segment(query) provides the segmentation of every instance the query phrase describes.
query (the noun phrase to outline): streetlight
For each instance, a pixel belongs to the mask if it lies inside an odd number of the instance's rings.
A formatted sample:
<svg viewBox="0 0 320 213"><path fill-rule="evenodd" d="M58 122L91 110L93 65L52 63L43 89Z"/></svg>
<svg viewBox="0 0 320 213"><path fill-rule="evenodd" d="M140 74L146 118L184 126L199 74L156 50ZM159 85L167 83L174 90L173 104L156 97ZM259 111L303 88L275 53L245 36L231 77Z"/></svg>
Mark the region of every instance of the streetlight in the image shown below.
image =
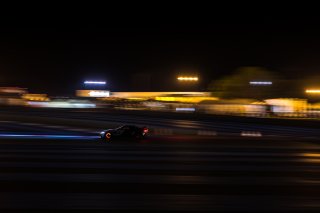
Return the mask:
<svg viewBox="0 0 320 213"><path fill-rule="evenodd" d="M180 76L176 78L178 79L176 80L183 81L198 81L198 77L194 76Z"/></svg>
<svg viewBox="0 0 320 213"><path fill-rule="evenodd" d="M106 81L84 81L84 84L89 85L105 85L106 83Z"/></svg>
<svg viewBox="0 0 320 213"><path fill-rule="evenodd" d="M261 86L268 85L272 85L272 82L270 81L250 81L249 84L252 85L260 85L258 86L263 85Z"/></svg>
<svg viewBox="0 0 320 213"><path fill-rule="evenodd" d="M185 76L179 76L178 75L177 80L182 83L179 83L182 88L183 86L183 90L194 90L196 89L197 91L198 83L199 80L198 76L187 76L183 75ZM182 89L181 87L180 89Z"/></svg>
<svg viewBox="0 0 320 213"><path fill-rule="evenodd" d="M320 94L320 89L307 89L304 91L308 94Z"/></svg>

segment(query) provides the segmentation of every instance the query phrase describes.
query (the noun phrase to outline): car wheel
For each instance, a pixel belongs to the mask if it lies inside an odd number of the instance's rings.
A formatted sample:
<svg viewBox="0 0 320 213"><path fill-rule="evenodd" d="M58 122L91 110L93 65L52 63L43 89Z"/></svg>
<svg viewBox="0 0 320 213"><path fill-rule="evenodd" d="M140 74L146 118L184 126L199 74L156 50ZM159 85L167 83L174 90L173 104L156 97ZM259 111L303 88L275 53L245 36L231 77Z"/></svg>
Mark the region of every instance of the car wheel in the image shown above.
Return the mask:
<svg viewBox="0 0 320 213"><path fill-rule="evenodd" d="M135 133L135 139L140 140L144 138L145 137L141 134L137 133L136 135Z"/></svg>

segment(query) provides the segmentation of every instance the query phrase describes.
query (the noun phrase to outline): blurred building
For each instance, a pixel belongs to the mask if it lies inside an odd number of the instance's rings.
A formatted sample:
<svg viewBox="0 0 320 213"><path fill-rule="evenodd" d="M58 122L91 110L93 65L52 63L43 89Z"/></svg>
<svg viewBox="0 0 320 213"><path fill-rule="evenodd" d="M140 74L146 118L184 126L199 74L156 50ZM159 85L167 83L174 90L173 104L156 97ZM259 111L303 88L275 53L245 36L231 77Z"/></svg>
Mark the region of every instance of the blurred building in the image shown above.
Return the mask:
<svg viewBox="0 0 320 213"><path fill-rule="evenodd" d="M280 98L278 99L269 99L265 100L266 104L270 106L271 106L271 112L278 116L285 116L304 117L307 112L308 107L308 103L306 99L288 98Z"/></svg>
<svg viewBox="0 0 320 213"><path fill-rule="evenodd" d="M156 99L162 97L165 101L165 97L190 97L188 98L197 97L210 97L211 93L209 92L111 92L111 93L110 97L125 98L129 99L131 98L136 99L140 98L141 99Z"/></svg>
<svg viewBox="0 0 320 213"><path fill-rule="evenodd" d="M46 95L48 94L36 94L26 93L28 94L23 94L22 97L24 100L31 101L48 101L50 100L48 96Z"/></svg>
<svg viewBox="0 0 320 213"><path fill-rule="evenodd" d="M104 90L77 90L76 92L76 96L78 97L95 98L103 98L110 97L110 91Z"/></svg>
<svg viewBox="0 0 320 213"><path fill-rule="evenodd" d="M26 102L22 99L22 95L26 94L28 92L26 88L12 87L0 87L0 105L24 105L25 103Z"/></svg>

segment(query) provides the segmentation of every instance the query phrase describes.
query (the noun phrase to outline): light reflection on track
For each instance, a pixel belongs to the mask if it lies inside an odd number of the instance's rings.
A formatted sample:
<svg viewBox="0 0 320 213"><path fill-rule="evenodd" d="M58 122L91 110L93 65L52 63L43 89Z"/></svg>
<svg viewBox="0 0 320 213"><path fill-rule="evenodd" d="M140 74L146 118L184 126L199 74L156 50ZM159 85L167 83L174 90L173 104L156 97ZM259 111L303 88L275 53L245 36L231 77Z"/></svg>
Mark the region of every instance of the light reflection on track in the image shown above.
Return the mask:
<svg viewBox="0 0 320 213"><path fill-rule="evenodd" d="M0 138L6 139L10 138L15 139L21 138L19 139L81 139L85 140L94 139L98 139L101 137L97 136L93 136L77 135L54 135L42 134L44 135L39 134L35 135L37 134L0 134Z"/></svg>

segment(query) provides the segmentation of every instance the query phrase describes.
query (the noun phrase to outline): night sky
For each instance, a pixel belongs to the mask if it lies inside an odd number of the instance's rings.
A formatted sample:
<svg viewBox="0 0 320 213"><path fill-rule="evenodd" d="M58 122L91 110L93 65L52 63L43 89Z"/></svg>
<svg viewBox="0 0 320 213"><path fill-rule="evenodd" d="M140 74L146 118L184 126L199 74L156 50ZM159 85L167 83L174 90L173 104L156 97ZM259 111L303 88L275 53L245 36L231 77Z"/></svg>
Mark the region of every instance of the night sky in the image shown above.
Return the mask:
<svg viewBox="0 0 320 213"><path fill-rule="evenodd" d="M320 27L319 17L312 14L301 16L278 16L268 13L262 15L258 13L244 15L240 13L222 16L218 15L205 17L205 19L179 19L172 21L158 19L154 22L149 21L139 25L130 22L123 24L116 22L108 25L106 20L98 23L77 23L25 25L7 25L0 28L0 86L16 86L28 88L31 93L47 93L51 95L74 95L74 90L84 88L82 82L86 80L106 80L111 91L142 91L189 90L205 90L210 81L229 74L241 66L261 66L273 71L288 79L307 77L319 73L320 67ZM181 74L197 74L200 78L199 85L179 85L176 80L176 75Z"/></svg>

